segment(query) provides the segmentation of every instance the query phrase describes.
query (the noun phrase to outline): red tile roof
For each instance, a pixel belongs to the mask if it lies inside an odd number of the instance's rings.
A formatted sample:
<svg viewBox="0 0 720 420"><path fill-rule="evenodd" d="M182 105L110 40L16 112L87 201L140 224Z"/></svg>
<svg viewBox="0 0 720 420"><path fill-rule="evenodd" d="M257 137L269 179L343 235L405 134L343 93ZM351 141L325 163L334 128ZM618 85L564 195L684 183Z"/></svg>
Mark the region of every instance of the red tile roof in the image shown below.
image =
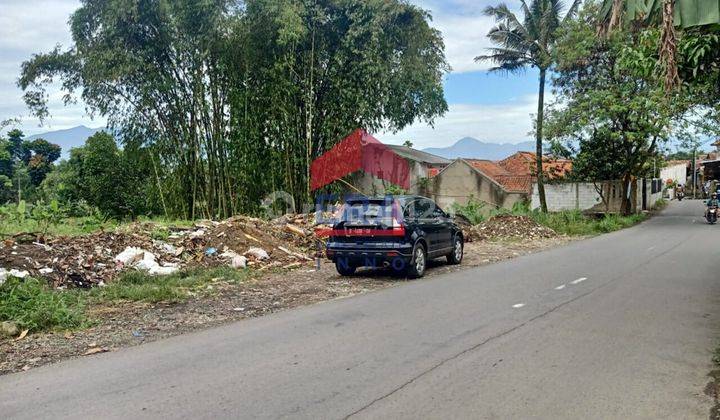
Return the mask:
<svg viewBox="0 0 720 420"><path fill-rule="evenodd" d="M506 169L502 167L497 163L493 161L488 160L472 159L465 159L470 165L480 170L487 175L492 177L499 176L507 176L512 175Z"/></svg>
<svg viewBox="0 0 720 420"><path fill-rule="evenodd" d="M503 187L507 192L516 192L529 193L532 185L532 177L529 175L516 175L510 172L495 162L487 160L469 159L464 160L473 167Z"/></svg>
<svg viewBox="0 0 720 420"><path fill-rule="evenodd" d="M534 176L535 172L535 164L536 154L531 152L518 152L498 162L498 164L509 172L515 175L529 175ZM548 157L543 157L543 170L547 178L552 179L556 179L564 177L572 170L572 161L565 159L559 159Z"/></svg>
<svg viewBox="0 0 720 420"><path fill-rule="evenodd" d="M497 178L497 180L504 188L506 190L510 192L518 192L529 193L531 189L533 180L531 176L505 176Z"/></svg>

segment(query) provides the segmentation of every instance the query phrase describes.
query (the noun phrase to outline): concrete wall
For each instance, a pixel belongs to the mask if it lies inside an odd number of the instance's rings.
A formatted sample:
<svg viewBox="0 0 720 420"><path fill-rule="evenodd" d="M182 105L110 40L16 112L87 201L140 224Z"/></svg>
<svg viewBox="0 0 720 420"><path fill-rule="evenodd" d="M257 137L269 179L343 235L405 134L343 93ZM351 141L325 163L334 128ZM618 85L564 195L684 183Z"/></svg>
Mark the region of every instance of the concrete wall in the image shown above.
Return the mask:
<svg viewBox="0 0 720 420"><path fill-rule="evenodd" d="M528 195L520 193L508 193L502 187L473 168L462 160L456 160L431 180L428 196L434 200L444 209L450 209L453 203L463 205L467 204L471 197L487 204L488 212L495 208L503 207L510 210L515 203L524 201Z"/></svg>
<svg viewBox="0 0 720 420"><path fill-rule="evenodd" d="M386 189L391 184L384 180L379 179L374 176L363 171L358 171L349 178L349 182L365 194L370 196L377 195L383 195ZM410 194L427 195L425 185L428 185L428 181L423 181L428 175L429 166L413 161L408 161L410 170L409 179L410 187L407 192Z"/></svg>
<svg viewBox="0 0 720 420"><path fill-rule="evenodd" d="M670 166L660 169L660 178L665 182L669 179L681 184L685 184L687 180L687 164L678 164Z"/></svg>
<svg viewBox="0 0 720 420"><path fill-rule="evenodd" d="M590 182L580 183L545 183L546 200L549 211L576 210L595 212L607 212L615 213L620 211L622 203L622 183L618 181L605 181L596 185ZM652 181L648 180L638 180L632 189L631 194L634 198L633 206L637 212L642 211L642 183L646 182L646 209L650 209L656 201L662 198L662 187L653 194L652 189ZM540 205L537 184L533 184L533 192L531 196L531 209L538 209ZM603 202L602 198L598 192L597 188L601 188L608 205Z"/></svg>

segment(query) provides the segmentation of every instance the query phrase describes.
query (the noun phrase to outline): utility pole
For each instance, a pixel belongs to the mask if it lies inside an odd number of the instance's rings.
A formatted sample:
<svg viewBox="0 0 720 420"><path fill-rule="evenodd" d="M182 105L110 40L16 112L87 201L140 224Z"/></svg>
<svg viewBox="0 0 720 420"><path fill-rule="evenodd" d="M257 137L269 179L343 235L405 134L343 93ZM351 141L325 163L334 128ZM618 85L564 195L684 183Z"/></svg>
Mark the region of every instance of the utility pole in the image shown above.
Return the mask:
<svg viewBox="0 0 720 420"><path fill-rule="evenodd" d="M693 198L696 198L696 184L697 180L696 167L696 156L697 148L696 144L693 148L693 156L692 173L693 193Z"/></svg>

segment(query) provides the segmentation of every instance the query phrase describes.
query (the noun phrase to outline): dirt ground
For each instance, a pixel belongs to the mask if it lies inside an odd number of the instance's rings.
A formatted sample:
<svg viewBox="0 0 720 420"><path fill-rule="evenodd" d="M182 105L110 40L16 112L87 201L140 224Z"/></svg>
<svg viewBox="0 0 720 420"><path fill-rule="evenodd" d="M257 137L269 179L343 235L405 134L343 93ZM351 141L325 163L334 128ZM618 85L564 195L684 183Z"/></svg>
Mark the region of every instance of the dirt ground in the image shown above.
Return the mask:
<svg viewBox="0 0 720 420"><path fill-rule="evenodd" d="M315 270L314 263L288 271L263 273L244 283L228 283L220 279L208 286L214 293L173 304L158 304L122 303L90 308L90 317L98 321L93 327L82 331L33 334L22 339L0 341L0 374L22 371L64 359L115 350L247 318L254 317L327 300L342 298L371 291L404 284L409 281L384 270L363 270L351 277L340 277L328 260L323 260L319 271ZM450 266L441 260L430 262L426 276L436 276L440 274L488 264L563 245L579 238L556 237L531 240L481 241L466 244L465 258L460 266Z"/></svg>

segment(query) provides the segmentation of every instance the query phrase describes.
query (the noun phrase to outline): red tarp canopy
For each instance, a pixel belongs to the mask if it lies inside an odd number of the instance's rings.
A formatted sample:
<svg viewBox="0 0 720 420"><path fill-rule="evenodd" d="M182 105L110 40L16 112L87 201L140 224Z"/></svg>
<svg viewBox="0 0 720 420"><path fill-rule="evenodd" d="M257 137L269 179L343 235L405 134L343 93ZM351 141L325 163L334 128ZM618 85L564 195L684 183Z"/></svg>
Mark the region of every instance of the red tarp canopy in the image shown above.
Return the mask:
<svg viewBox="0 0 720 420"><path fill-rule="evenodd" d="M405 189L409 189L409 173L410 169L407 160L401 157L388 147L363 130L358 129L337 144L327 152L314 161L311 166L311 189L315 190L331 183L361 169L365 172L399 186Z"/></svg>

